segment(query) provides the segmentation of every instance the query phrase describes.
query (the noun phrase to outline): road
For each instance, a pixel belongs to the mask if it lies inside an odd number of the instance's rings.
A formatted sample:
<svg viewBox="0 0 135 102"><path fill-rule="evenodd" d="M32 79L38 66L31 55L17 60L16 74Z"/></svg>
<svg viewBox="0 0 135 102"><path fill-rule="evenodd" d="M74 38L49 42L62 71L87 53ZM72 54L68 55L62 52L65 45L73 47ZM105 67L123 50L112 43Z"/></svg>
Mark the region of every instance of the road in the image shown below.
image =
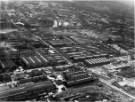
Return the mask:
<svg viewBox="0 0 135 102"><path fill-rule="evenodd" d="M132 95L119 88L118 88L115 86L111 84L112 83L103 79L100 79L100 81L104 83L110 87L126 95L133 99L135 102L135 96Z"/></svg>

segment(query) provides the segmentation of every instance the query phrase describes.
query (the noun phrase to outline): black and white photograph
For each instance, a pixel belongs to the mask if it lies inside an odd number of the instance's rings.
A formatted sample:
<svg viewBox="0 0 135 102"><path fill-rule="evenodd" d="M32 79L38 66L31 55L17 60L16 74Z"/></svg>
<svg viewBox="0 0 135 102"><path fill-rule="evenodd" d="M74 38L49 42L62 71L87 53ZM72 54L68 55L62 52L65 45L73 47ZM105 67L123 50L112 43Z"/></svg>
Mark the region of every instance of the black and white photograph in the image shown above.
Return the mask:
<svg viewBox="0 0 135 102"><path fill-rule="evenodd" d="M135 102L135 52L134 25L135 19L134 12L135 0L0 0L0 102L40 102Z"/></svg>

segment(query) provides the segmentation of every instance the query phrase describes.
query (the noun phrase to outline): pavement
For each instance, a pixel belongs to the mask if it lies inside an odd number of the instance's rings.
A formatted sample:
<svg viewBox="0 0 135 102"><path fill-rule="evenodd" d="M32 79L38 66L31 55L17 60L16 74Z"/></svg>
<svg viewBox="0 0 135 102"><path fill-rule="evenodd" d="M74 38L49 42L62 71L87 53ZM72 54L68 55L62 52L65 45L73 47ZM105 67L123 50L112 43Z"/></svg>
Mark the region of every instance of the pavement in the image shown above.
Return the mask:
<svg viewBox="0 0 135 102"><path fill-rule="evenodd" d="M15 31L17 31L17 29L0 29L0 33L4 34L9 33Z"/></svg>

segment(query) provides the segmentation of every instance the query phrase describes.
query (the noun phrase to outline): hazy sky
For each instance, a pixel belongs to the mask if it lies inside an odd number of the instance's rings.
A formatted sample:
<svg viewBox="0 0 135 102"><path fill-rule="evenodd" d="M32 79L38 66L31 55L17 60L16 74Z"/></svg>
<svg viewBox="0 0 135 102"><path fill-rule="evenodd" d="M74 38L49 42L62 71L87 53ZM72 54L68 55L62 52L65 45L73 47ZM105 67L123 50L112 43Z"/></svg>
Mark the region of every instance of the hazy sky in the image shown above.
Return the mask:
<svg viewBox="0 0 135 102"><path fill-rule="evenodd" d="M134 0L96 0L99 1L119 1L126 4L130 5L134 5ZM95 0L52 0L55 1L97 1ZM50 0L18 0L20 1L52 1ZM0 0L1 1L14 1L12 0ZM16 0L16 1L17 1L17 0Z"/></svg>
<svg viewBox="0 0 135 102"><path fill-rule="evenodd" d="M123 2L130 5L134 5L135 1L134 3L134 0L123 0L120 2Z"/></svg>

